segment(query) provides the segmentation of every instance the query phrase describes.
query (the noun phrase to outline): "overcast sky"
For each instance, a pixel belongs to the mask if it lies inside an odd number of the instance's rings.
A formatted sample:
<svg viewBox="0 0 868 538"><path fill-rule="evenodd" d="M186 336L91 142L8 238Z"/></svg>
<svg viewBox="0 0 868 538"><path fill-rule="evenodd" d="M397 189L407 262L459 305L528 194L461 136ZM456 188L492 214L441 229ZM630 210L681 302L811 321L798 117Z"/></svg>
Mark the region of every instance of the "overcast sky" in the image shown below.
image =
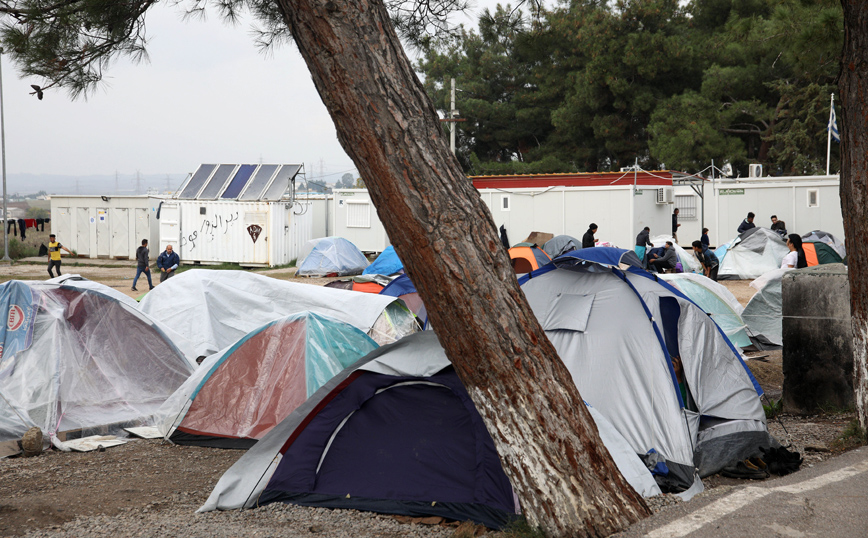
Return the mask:
<svg viewBox="0 0 868 538"><path fill-rule="evenodd" d="M249 32L249 20L234 28L220 20L215 11L206 21L194 20L183 22L178 9L159 4L148 13L149 61L136 65L123 58L109 69L104 85L85 100L72 101L64 91L49 91L41 102L29 94L31 83L41 84L41 79L21 79L12 63L4 55L2 66L7 157L6 164L8 174L114 175L147 174L187 174L203 162L238 163L305 163L309 179L320 175L320 167L330 183L348 171L355 173L354 165L337 142L334 126L314 87L307 68L294 46L283 46L267 57L258 51ZM478 0L476 13L484 7L497 5L497 0ZM468 23L470 19L461 18L455 21Z"/></svg>

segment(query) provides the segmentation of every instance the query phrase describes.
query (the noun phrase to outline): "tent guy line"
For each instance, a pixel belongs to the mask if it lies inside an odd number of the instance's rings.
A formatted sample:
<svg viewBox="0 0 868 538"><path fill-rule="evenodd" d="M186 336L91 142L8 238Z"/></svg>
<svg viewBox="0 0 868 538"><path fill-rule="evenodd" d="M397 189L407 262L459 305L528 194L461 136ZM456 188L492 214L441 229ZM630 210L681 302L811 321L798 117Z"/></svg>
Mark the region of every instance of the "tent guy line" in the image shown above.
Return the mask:
<svg viewBox="0 0 868 538"><path fill-rule="evenodd" d="M654 530L646 534L646 538L679 538L687 535L721 518L729 515L743 507L766 496L776 492L795 494L808 492L852 477L868 471L868 460L861 463L834 471L794 484L770 488L748 487L721 499L702 509L702 513L693 513L674 521L663 527Z"/></svg>

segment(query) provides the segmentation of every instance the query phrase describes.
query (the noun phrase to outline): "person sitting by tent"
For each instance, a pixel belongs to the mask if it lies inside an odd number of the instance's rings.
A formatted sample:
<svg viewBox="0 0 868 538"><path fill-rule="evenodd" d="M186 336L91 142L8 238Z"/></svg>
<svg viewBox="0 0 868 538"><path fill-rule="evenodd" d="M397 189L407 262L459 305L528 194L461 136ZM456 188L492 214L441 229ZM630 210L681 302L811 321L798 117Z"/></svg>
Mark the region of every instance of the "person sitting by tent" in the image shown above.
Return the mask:
<svg viewBox="0 0 868 538"><path fill-rule="evenodd" d="M646 249L647 246L653 247L653 244L650 240L650 227L646 226L643 230L638 233L636 240L636 244L634 249L638 258L644 262L645 259Z"/></svg>
<svg viewBox="0 0 868 538"><path fill-rule="evenodd" d="M778 219L776 215L772 215L771 220L772 224L770 228L773 232L774 231L783 237L787 237L787 233L785 221Z"/></svg>
<svg viewBox="0 0 868 538"><path fill-rule="evenodd" d="M179 255L173 251L172 245L167 245L166 249L157 257L157 267L161 270L160 282L163 282L175 274L175 270L178 268L180 261Z"/></svg>
<svg viewBox="0 0 868 538"><path fill-rule="evenodd" d="M710 246L710 240L708 234L709 229L707 228L703 228L702 231L701 239L700 240L702 244L705 248L709 248Z"/></svg>
<svg viewBox="0 0 868 538"><path fill-rule="evenodd" d="M702 242L697 240L698 241L693 241L692 246L695 255L702 265L704 275L712 280L717 281L717 277L719 266L719 261L716 255L707 246L702 244Z"/></svg>
<svg viewBox="0 0 868 538"><path fill-rule="evenodd" d="M753 212L749 212L746 219L744 219L742 223L738 226L737 232L739 235L748 230L757 227L753 222L755 215Z"/></svg>
<svg viewBox="0 0 868 538"><path fill-rule="evenodd" d="M598 228L595 223L591 223L588 229L583 236L582 241L582 248L589 248L594 247L599 240L595 239L594 235Z"/></svg>
<svg viewBox="0 0 868 538"><path fill-rule="evenodd" d="M802 245L802 238L797 234L790 234L787 241L787 245L790 251L782 260L781 269L802 268L807 267L807 260Z"/></svg>
<svg viewBox="0 0 868 538"><path fill-rule="evenodd" d="M665 269L673 269L676 267L677 257L672 241L667 241L663 247L664 251L662 257L655 254L651 254L650 261L650 266L658 272L664 272Z"/></svg>

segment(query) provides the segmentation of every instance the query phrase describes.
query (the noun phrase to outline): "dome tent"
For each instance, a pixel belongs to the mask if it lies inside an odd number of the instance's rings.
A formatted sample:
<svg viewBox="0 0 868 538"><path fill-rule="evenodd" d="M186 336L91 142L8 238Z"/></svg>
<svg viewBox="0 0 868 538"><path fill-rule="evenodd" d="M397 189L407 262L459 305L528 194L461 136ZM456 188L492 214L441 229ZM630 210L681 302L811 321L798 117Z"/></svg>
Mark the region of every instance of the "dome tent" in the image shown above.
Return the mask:
<svg viewBox="0 0 868 538"><path fill-rule="evenodd" d="M742 348L749 347L751 342L746 331L746 324L741 315L744 309L732 293L725 287L702 275L691 273L682 273L680 274L661 274L660 277L683 293L710 315L733 344Z"/></svg>
<svg viewBox="0 0 868 538"><path fill-rule="evenodd" d="M362 273L364 275L392 275L398 273L402 273L404 270L403 264L397 255L393 246L389 245L379 255Z"/></svg>
<svg viewBox="0 0 868 538"><path fill-rule="evenodd" d="M200 511L253 507L272 502L285 502L303 505L356 509L415 516L438 516L459 520L471 520L497 529L512 519L518 510L510 484L502 468L492 439L432 331L417 334L380 348L333 378L289 417L246 453L223 475ZM659 493L648 470L597 412L590 409L603 440L619 469L636 490L647 496Z"/></svg>
<svg viewBox="0 0 868 538"><path fill-rule="evenodd" d="M311 240L303 248L300 256L301 261L298 265L297 275L318 277L333 276L349 276L362 274L363 270L370 264L367 259L352 242L340 237L325 237Z"/></svg>
<svg viewBox="0 0 868 538"><path fill-rule="evenodd" d="M518 279L530 305L570 372L583 398L601 412L627 440L638 455L655 449L666 461L668 467L667 484L676 490L701 491L700 479L749 456L760 455L759 447L777 446L777 442L769 435L760 398L762 391L738 353L713 320L704 311L671 285L640 268L638 259L632 251L603 247L570 252L542 269ZM683 397L670 359L680 355L689 398Z"/></svg>
<svg viewBox="0 0 868 538"><path fill-rule="evenodd" d="M63 445L55 438L58 432L79 431L83 436L122 427L152 424L152 415L165 400L193 372L193 367L184 355L149 318L130 305L93 290L65 285L11 281L0 285L0 307L20 314L20 322L11 327L7 325L3 339L3 354L0 360L0 394L3 407L0 411L0 440L18 439L29 427L38 426L58 447Z"/></svg>
<svg viewBox="0 0 868 538"><path fill-rule="evenodd" d="M245 271L195 269L183 272L167 280L148 293L139 306L141 311L190 338L199 356L207 357L227 347L252 331L271 321L299 312L307 310L332 317L355 326L370 336L379 344L389 343L419 329L413 315L400 300L391 297L335 289L285 281Z"/></svg>
<svg viewBox="0 0 868 538"><path fill-rule="evenodd" d="M818 242L826 244L834 250L841 259L846 258L847 254L845 244L830 233L819 230L815 230L802 236L803 243L806 242ZM840 261L836 262L825 262L828 263L840 263Z"/></svg>
<svg viewBox="0 0 868 538"><path fill-rule="evenodd" d="M206 359L196 371L161 407L158 413L158 426L166 439L175 443L226 448L248 448L280 422L332 377L378 347L370 337L351 325L312 312L302 312L269 323L249 333L228 348Z"/></svg>
<svg viewBox="0 0 868 538"><path fill-rule="evenodd" d="M542 248L551 259L555 258L570 251L580 249L582 244L580 240L568 235L558 235L546 242L544 244Z"/></svg>
<svg viewBox="0 0 868 538"><path fill-rule="evenodd" d="M749 333L760 344L766 346L782 346L782 279L784 274L791 269L778 269L767 272L749 284L756 291L743 311L742 316L747 325Z"/></svg>
<svg viewBox="0 0 868 538"><path fill-rule="evenodd" d="M720 262L718 273L718 279L755 279L769 271L779 269L784 256L789 252L785 239L782 239L777 233L766 228L756 227L745 231L730 243L722 257L718 255Z"/></svg>
<svg viewBox="0 0 868 538"><path fill-rule="evenodd" d="M516 273L523 274L539 268L551 262L549 255L534 243L519 243L508 250L512 265Z"/></svg>

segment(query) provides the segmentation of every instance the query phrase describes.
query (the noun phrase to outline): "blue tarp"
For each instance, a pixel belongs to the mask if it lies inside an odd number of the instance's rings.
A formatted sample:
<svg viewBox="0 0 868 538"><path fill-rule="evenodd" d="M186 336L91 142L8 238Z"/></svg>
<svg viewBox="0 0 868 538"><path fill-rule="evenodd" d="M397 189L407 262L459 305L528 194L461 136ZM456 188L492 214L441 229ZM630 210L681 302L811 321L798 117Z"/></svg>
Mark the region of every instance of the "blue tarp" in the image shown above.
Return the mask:
<svg viewBox="0 0 868 538"><path fill-rule="evenodd" d="M385 275L391 275L403 271L403 264L397 255L392 245L389 245L376 259L375 261L364 270L362 274L366 275L370 274Z"/></svg>
<svg viewBox="0 0 868 538"><path fill-rule="evenodd" d="M6 356L13 355L30 347L33 337L33 331L38 305L29 286L21 282L11 281L0 285L0 312L4 313L6 318L4 323L0 324L0 359Z"/></svg>

